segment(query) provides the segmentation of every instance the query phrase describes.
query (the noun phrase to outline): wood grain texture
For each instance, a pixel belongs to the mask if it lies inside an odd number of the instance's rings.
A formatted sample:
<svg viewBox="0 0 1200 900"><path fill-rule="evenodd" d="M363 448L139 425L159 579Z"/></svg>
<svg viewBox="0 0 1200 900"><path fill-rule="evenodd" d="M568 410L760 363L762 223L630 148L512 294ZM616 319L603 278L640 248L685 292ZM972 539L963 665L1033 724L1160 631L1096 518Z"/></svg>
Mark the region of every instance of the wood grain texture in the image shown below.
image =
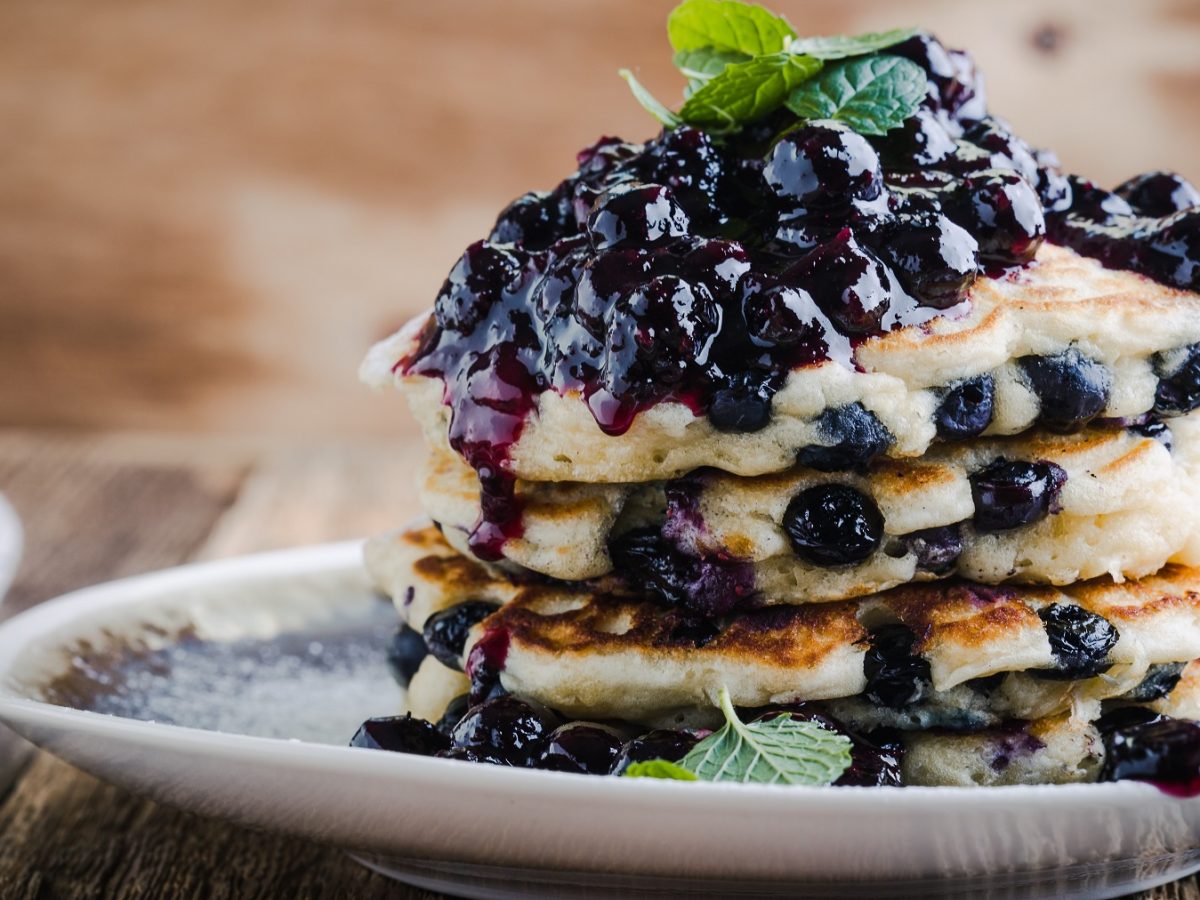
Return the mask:
<svg viewBox="0 0 1200 900"><path fill-rule="evenodd" d="M17 592L23 603L35 603L61 588L179 562L197 553L209 556L368 533L411 513L406 492L412 465L376 446L251 452L216 445L69 439L0 432L0 490L11 493L22 511L30 547ZM434 895L392 883L352 862L340 850L205 819L150 802L103 783L47 755L39 754L7 795L0 786L0 897L30 900L45 898L220 898L396 898L430 900ZM1196 878L1144 893L1141 900L1200 900Z"/></svg>

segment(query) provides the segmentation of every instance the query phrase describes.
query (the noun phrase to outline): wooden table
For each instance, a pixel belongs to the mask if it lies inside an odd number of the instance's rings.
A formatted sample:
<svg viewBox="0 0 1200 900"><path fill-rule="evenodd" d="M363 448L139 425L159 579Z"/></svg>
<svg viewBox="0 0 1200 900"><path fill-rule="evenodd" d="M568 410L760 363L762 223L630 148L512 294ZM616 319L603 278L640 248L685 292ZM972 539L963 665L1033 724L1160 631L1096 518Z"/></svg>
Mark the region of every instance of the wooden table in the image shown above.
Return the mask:
<svg viewBox="0 0 1200 900"><path fill-rule="evenodd" d="M414 445L266 446L207 439L124 436L67 437L0 431L0 487L20 513L26 529L26 554L19 577L0 612L0 618L74 587L185 561L363 535L399 524L416 513L411 477L421 449ZM36 754L9 787L0 786L0 898L237 898L436 897L392 883L352 862L337 849L292 838L256 832L161 806L99 781L46 754ZM1141 896L1200 900L1200 882L1192 878Z"/></svg>

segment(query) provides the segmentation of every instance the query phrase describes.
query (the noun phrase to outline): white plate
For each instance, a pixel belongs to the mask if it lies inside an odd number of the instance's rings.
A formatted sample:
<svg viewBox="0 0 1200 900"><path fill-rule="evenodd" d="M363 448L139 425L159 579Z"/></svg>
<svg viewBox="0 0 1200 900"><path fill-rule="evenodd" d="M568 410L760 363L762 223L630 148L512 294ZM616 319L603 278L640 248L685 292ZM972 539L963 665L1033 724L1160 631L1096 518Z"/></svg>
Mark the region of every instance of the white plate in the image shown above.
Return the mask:
<svg viewBox="0 0 1200 900"><path fill-rule="evenodd" d="M23 539L22 527L15 511L4 496L0 493L0 601L2 601L16 574L22 553Z"/></svg>
<svg viewBox="0 0 1200 900"><path fill-rule="evenodd" d="M503 768L339 747L366 715L389 713L401 700L382 664L382 643L394 620L359 573L359 544L341 544L191 566L90 588L38 607L0 626L0 719L48 750L107 780L191 811L343 845L369 865L415 884L475 897L643 895L714 892L729 896L934 896L1114 896L1200 870L1200 800L1178 800L1139 783L992 789L817 789L623 780ZM46 684L70 669L54 690L61 706L44 702Z"/></svg>

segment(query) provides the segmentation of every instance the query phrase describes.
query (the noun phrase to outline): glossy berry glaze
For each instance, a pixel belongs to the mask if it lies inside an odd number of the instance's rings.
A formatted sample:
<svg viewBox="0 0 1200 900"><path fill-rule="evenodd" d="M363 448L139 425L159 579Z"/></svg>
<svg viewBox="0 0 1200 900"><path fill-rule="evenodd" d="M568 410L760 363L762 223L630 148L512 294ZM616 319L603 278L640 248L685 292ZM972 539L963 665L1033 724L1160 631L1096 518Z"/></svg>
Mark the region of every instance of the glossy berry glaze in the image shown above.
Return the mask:
<svg viewBox="0 0 1200 900"><path fill-rule="evenodd" d="M772 398L792 369L831 360L853 367L856 346L870 337L966 310L968 289L981 271L996 274L1029 263L1045 237L1049 218L1052 237L1081 251L1172 283L1197 287L1196 211L1169 214L1195 198L1190 185L1164 176L1122 186L1130 201L1062 176L1052 157L1036 152L987 113L981 82L969 58L919 34L889 51L912 59L928 73L927 98L914 118L885 136L866 138L833 121L800 123L786 110L726 137L682 126L641 145L606 137L578 154L578 170L551 191L524 194L502 212L487 239L471 245L449 273L413 353L396 366L403 373L442 378L451 415L449 442L479 473L483 503L469 542L477 557L498 559L505 541L522 534L521 509L508 456L541 392L579 393L604 433L622 434L640 412L666 400L684 404L722 432L752 432L769 424ZM967 388L938 430L950 438L977 433L990 415L990 384Z"/></svg>

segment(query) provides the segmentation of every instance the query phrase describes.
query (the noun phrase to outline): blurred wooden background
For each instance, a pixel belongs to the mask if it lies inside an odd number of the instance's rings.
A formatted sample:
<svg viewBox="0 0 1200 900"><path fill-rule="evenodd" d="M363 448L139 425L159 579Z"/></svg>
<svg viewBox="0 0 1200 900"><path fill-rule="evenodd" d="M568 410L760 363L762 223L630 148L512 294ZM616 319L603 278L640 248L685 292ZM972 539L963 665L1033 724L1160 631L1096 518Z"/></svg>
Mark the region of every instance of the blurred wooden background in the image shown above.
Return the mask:
<svg viewBox="0 0 1200 900"><path fill-rule="evenodd" d="M0 426L161 430L248 436L369 438L412 433L400 402L358 388L354 370L367 345L428 303L461 247L487 230L498 208L525 188L550 186L573 167L573 153L603 132L643 139L655 130L615 73L631 65L663 99L679 96L662 25L672 0L437 0L192 0L6 0L0 14ZM975 53L988 77L993 106L1031 140L1057 148L1068 166L1110 184L1140 170L1164 166L1200 181L1200 3L1195 0L1014 0L989 4L943 0L774 0L802 33L828 33L920 23Z"/></svg>

